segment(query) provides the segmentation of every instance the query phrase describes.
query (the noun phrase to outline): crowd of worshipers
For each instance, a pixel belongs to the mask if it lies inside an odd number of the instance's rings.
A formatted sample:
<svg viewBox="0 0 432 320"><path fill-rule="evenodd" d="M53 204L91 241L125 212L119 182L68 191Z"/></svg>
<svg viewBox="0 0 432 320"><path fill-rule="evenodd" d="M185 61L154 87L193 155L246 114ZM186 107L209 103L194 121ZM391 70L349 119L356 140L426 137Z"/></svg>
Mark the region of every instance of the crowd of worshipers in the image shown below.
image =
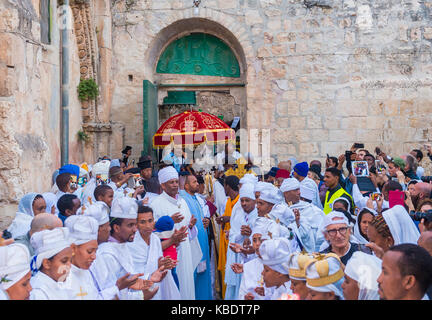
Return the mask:
<svg viewBox="0 0 432 320"><path fill-rule="evenodd" d="M152 299L213 300L375 300L430 299L432 279L432 184L420 165L423 160L423 151L416 149L405 155L391 157L377 148L373 153L354 146L339 157L328 156L323 167L321 161L299 162L294 158L283 161L264 174L253 162L253 157L228 149L216 156L221 162L210 171L204 172L192 164L185 164L182 154L170 153L156 171L149 155L141 157L136 168L130 160L130 147L123 150L124 159L110 159L107 155L92 165L65 165L54 173L52 190L44 193L28 193L21 198L14 220L2 234L0 245L0 298L5 299L79 299ZM369 173L366 179L353 173L353 161L366 161ZM432 161L430 146L426 146L429 157Z"/></svg>

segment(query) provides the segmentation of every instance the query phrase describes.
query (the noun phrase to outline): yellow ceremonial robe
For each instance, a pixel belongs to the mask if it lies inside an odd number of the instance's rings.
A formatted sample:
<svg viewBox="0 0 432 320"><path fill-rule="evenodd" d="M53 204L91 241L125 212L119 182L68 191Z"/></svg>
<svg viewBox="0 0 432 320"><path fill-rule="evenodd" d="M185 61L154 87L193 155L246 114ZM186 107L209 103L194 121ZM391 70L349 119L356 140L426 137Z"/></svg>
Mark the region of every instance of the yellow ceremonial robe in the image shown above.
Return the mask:
<svg viewBox="0 0 432 320"><path fill-rule="evenodd" d="M225 231L230 230L230 222L224 224L224 227L220 229L219 250L219 254L218 269L221 273L222 279L222 297L224 300L226 285L224 279L225 275L226 255L227 255L228 243L229 242L225 235ZM231 216L232 210L235 205L239 199L239 194L233 201L231 198L228 198L223 216Z"/></svg>

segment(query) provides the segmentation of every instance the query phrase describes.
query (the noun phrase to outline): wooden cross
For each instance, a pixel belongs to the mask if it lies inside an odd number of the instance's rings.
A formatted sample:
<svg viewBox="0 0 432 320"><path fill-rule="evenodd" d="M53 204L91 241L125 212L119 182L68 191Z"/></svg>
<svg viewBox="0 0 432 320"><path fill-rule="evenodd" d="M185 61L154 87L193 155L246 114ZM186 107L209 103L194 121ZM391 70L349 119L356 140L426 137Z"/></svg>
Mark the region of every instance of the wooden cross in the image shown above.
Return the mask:
<svg viewBox="0 0 432 320"><path fill-rule="evenodd" d="M82 301L84 296L88 295L88 293L82 291L82 287L80 285L80 293L75 296L81 297Z"/></svg>

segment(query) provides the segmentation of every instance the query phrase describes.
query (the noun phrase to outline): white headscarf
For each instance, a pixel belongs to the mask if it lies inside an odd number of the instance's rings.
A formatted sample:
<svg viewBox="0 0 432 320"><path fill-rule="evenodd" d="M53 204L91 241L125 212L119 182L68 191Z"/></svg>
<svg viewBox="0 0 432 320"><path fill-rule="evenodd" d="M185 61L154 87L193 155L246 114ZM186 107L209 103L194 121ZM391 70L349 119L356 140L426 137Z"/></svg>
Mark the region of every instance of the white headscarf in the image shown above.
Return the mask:
<svg viewBox="0 0 432 320"><path fill-rule="evenodd" d="M168 182L170 180L179 178L179 175L176 169L172 166L168 166L158 171L158 179L160 184Z"/></svg>
<svg viewBox="0 0 432 320"><path fill-rule="evenodd" d="M362 214L360 213L356 218L356 222L354 226L353 242L355 242L361 244L366 244L370 242L361 235L360 231L360 224L359 217L363 217L363 216L366 212ZM361 211L365 210L374 216L378 215L376 214L378 213L374 210L366 207L361 210Z"/></svg>
<svg viewBox="0 0 432 320"><path fill-rule="evenodd" d="M109 221L109 207L104 202L100 201L99 201L94 204L87 207L85 211L84 212L84 216L88 216L93 217L97 221L99 225L103 225Z"/></svg>
<svg viewBox="0 0 432 320"><path fill-rule="evenodd" d="M264 241L261 245L259 251L261 260L263 264L268 266L272 269L280 273L285 274L289 274L289 269L288 258L291 252L290 249L290 244L288 240L284 238L279 238L277 239L272 239Z"/></svg>
<svg viewBox="0 0 432 320"><path fill-rule="evenodd" d="M131 198L127 197L121 197L113 200L111 210L110 216L112 217L130 219L136 219L138 214L138 206L135 200Z"/></svg>
<svg viewBox="0 0 432 320"><path fill-rule="evenodd" d="M243 184L239 191L239 198L243 198L244 197L254 200L256 200L255 193L255 187L254 185L250 183L245 183L247 184Z"/></svg>
<svg viewBox="0 0 432 320"><path fill-rule="evenodd" d="M396 205L382 213L383 217L387 224L392 235L394 241L394 245L405 243L417 244L417 241L420 236L419 232L413 221L404 207L400 205Z"/></svg>
<svg viewBox="0 0 432 320"><path fill-rule="evenodd" d="M47 213L51 213L51 211L52 207L56 207L57 199L56 195L54 193L48 192L46 192L42 194L42 195L46 203L46 211Z"/></svg>
<svg viewBox="0 0 432 320"><path fill-rule="evenodd" d="M311 201L315 199L316 191L313 185L312 185L308 182L306 183L301 183L300 186L300 196ZM314 182L312 181L312 183L316 183Z"/></svg>
<svg viewBox="0 0 432 320"><path fill-rule="evenodd" d="M30 272L30 254L28 249L25 245L18 243L12 243L12 244L5 246L0 247L0 277L3 281L0 282L0 289L5 290L11 287L19 281L26 275Z"/></svg>
<svg viewBox="0 0 432 320"><path fill-rule="evenodd" d="M82 215L73 215L68 217L65 221L65 225L69 230L69 235L71 242L77 245L81 245L88 242L93 240L97 240L99 224L98 224L97 220L90 216Z"/></svg>
<svg viewBox="0 0 432 320"><path fill-rule="evenodd" d="M281 193L279 189L275 187L271 188L273 189L266 189L261 192L259 197L260 199L273 204L277 204L283 201L283 198Z"/></svg>
<svg viewBox="0 0 432 320"><path fill-rule="evenodd" d="M255 184L255 192L261 192L266 189L271 188L275 187L274 186L273 184L266 182L265 182L260 181Z"/></svg>
<svg viewBox="0 0 432 320"><path fill-rule="evenodd" d="M31 226L31 222L34 218L34 214L32 206L35 198L39 193L28 193L22 197L20 201L18 206L18 210L14 219L7 229L12 235L12 238L16 238L24 235L30 230Z"/></svg>
<svg viewBox="0 0 432 320"><path fill-rule="evenodd" d="M379 300L378 287L377 279L381 273L381 269L382 261L375 256L360 251L356 251L352 256L347 263L344 271L346 275L358 282L359 289L359 293L358 300Z"/></svg>
<svg viewBox="0 0 432 320"><path fill-rule="evenodd" d="M246 174L240 179L239 183L242 184L244 184L249 183L254 185L258 183L258 177L253 174Z"/></svg>
<svg viewBox="0 0 432 320"><path fill-rule="evenodd" d="M337 211L332 211L326 215L323 220L322 229L323 227L322 231L326 231L326 229L329 225L336 224L345 224L348 226L349 226L349 222L344 213Z"/></svg>
<svg viewBox="0 0 432 320"><path fill-rule="evenodd" d="M30 240L31 244L35 250L35 255L32 260L32 264L35 263L36 270L40 269L42 263L44 259L48 259L54 256L66 248L70 246L69 232L68 228L62 227L49 230L44 230L37 232L33 234Z"/></svg>
<svg viewBox="0 0 432 320"><path fill-rule="evenodd" d="M284 179L280 187L281 192L285 192L294 190L299 189L300 189L300 184L298 180L294 178L286 178L288 179Z"/></svg>
<svg viewBox="0 0 432 320"><path fill-rule="evenodd" d="M342 287L341 287L344 280L344 275L342 269L341 261L332 254L327 254L324 259L319 260L315 259L306 266L306 277L307 281L306 286L311 289L315 291L322 292L333 292L342 300L344 299L343 294ZM340 274L335 281L329 281L324 285L316 285L310 282L318 280L319 279L323 279L327 277L333 276L337 273ZM317 263L323 263L328 267L324 268L328 270L327 274L323 274L321 270L318 273L317 267Z"/></svg>
<svg viewBox="0 0 432 320"><path fill-rule="evenodd" d="M340 197L336 199L330 204L329 205L332 210L333 208L333 204L337 201L345 201L343 202L347 203L347 212L350 212L351 208L351 205L348 199L344 197Z"/></svg>
<svg viewBox="0 0 432 320"><path fill-rule="evenodd" d="M22 197L19 203L18 208L18 212L26 214L30 216L34 217L34 214L32 206L35 198L38 194L39 193L28 193Z"/></svg>

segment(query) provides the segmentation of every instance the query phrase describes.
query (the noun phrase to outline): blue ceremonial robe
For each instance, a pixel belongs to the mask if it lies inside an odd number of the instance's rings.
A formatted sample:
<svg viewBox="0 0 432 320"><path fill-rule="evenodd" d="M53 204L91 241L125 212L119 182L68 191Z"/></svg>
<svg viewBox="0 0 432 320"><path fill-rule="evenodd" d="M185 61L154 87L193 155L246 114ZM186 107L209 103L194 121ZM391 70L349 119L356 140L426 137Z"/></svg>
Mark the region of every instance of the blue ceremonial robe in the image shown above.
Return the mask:
<svg viewBox="0 0 432 320"><path fill-rule="evenodd" d="M186 202L192 215L197 219L196 226L198 230L198 239L203 255L201 262L204 261L206 262L206 269L204 272L198 273L196 269L194 272L195 284L195 296L196 300L211 300L212 298L211 278L210 269L210 258L208 238L207 232L203 225L202 221L204 217L203 211L201 206L196 196L188 194L186 191L182 190L179 193L180 195Z"/></svg>

